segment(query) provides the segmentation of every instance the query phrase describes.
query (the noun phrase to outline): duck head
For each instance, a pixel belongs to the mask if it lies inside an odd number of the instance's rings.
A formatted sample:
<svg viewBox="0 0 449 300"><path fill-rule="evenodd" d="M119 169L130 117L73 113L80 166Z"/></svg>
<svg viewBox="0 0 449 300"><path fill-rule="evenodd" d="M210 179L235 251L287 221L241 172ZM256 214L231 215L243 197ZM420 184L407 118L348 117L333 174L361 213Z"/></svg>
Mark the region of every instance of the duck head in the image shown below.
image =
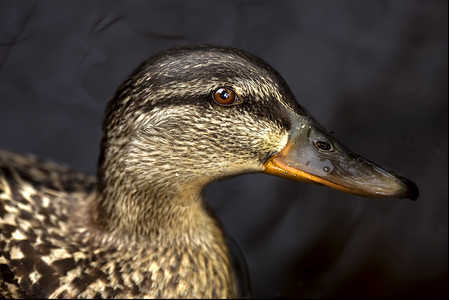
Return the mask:
<svg viewBox="0 0 449 300"><path fill-rule="evenodd" d="M164 51L152 57L137 68L119 88L107 108L103 127L104 133L99 169L99 190L108 186L126 186L131 192L147 191L153 195L169 194L171 199L179 195L194 194L210 182L224 177L251 172L263 172L296 180L322 184L345 192L368 197L388 197L417 199L418 189L412 182L351 152L333 137L299 105L286 83L278 73L264 61L246 52L233 48L204 46L186 46Z"/></svg>

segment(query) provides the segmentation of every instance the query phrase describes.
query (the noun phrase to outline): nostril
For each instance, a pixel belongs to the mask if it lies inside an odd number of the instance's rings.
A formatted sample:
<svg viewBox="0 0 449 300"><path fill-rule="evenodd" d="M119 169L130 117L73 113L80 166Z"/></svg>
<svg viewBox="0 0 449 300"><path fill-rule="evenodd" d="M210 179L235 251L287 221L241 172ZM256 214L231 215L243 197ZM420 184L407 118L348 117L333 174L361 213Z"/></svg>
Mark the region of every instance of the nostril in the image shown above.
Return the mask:
<svg viewBox="0 0 449 300"><path fill-rule="evenodd" d="M332 151L333 149L332 145L328 142L324 141L315 141L315 145L319 150L326 151Z"/></svg>

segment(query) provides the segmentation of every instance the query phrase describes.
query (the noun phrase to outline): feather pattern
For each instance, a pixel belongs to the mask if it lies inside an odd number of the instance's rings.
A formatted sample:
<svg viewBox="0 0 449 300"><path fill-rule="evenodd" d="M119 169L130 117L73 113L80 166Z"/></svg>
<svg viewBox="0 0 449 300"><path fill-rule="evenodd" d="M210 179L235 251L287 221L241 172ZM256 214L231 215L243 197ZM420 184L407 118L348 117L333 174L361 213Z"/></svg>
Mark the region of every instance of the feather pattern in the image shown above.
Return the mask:
<svg viewBox="0 0 449 300"><path fill-rule="evenodd" d="M28 155L0 151L0 296L11 298L229 298L242 295L237 287L243 287L236 274L246 277L243 262L238 269L232 267L240 258L231 259L227 239L217 219L202 199L203 189L213 181L249 172L262 172L308 182L316 182L359 195L374 197L418 197L418 189L414 183L352 153L331 136L298 104L282 77L270 66L258 58L235 48L200 45L180 47L162 52L148 59L131 74L117 90L106 107L97 176L93 178L66 167ZM240 101L221 102L221 97L235 96Z"/></svg>
<svg viewBox="0 0 449 300"><path fill-rule="evenodd" d="M202 192L205 186L214 180L243 173L262 171L264 161L272 154L280 151L286 142L290 124L281 107L302 112L282 79L268 64L245 52L232 48L200 45L181 47L165 51L147 60L132 73L117 90L106 108L97 178L90 177L64 166L28 155L0 151L0 293L3 297L76 298L82 297L119 298L141 297L162 298L230 298L237 295L225 236L218 222L202 200ZM212 100L211 93L219 87L231 87L244 102L232 107L222 107Z"/></svg>

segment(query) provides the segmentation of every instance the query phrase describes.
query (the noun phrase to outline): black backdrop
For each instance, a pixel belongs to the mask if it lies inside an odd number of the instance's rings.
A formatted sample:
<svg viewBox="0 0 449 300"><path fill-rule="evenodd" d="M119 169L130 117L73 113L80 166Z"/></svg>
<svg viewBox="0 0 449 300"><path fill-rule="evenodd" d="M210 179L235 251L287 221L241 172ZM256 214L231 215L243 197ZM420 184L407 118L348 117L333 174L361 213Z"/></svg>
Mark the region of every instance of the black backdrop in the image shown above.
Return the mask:
<svg viewBox="0 0 449 300"><path fill-rule="evenodd" d="M259 297L447 297L448 244L447 131L448 76L447 43L447 1L136 1L132 2L84 1L0 1L0 147L17 151L31 152L77 168L94 175L99 148L101 118L107 101L121 81L142 61L159 50L181 44L206 43L238 46L265 59L283 75L302 105L339 139L356 152L376 162L396 170L417 183L422 193L417 202L399 199L365 199L322 187L303 184L261 174L246 175L215 183L206 189L207 201L215 208L226 229L242 247L248 262L254 296Z"/></svg>

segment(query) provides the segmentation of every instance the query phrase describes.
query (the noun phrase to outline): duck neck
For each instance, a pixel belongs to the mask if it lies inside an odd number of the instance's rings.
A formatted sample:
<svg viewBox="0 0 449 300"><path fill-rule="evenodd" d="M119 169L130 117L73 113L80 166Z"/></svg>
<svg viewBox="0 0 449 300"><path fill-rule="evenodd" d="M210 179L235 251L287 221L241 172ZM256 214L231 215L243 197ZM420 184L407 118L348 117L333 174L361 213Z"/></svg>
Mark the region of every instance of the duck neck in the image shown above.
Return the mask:
<svg viewBox="0 0 449 300"><path fill-rule="evenodd" d="M118 248L128 239L130 243L125 243L125 251L129 251L132 245L138 245L142 252L135 251L135 256L141 255L147 257L162 257L155 262L160 265L161 270L172 270L175 264L182 265L183 274L191 282L208 282L212 288L207 288L203 285L194 285L193 295L209 298L214 297L221 297L226 298L233 297L233 284L229 254L224 235L217 221L208 212L201 198L203 183L199 182L173 181L172 175L162 179L160 174L155 174L154 178L158 179L139 185L139 181L131 176L125 176L99 177L98 187L92 221L92 226L103 233L99 235L102 243L107 242L121 241ZM168 278L163 277L160 282L169 282L172 274L168 274ZM148 264L142 264L135 268L144 268L146 273ZM164 286L163 291L171 291Z"/></svg>
<svg viewBox="0 0 449 300"><path fill-rule="evenodd" d="M174 180L170 177L162 178L161 173L146 178L157 178L157 180L147 180L143 183L130 176L104 177L99 179L94 219L94 223L107 232L114 232L127 235L133 239L150 241L160 244L181 243L198 244L223 242L223 234L217 222L208 212L202 199L202 191L203 187L200 182L185 182L181 184L182 180Z"/></svg>

